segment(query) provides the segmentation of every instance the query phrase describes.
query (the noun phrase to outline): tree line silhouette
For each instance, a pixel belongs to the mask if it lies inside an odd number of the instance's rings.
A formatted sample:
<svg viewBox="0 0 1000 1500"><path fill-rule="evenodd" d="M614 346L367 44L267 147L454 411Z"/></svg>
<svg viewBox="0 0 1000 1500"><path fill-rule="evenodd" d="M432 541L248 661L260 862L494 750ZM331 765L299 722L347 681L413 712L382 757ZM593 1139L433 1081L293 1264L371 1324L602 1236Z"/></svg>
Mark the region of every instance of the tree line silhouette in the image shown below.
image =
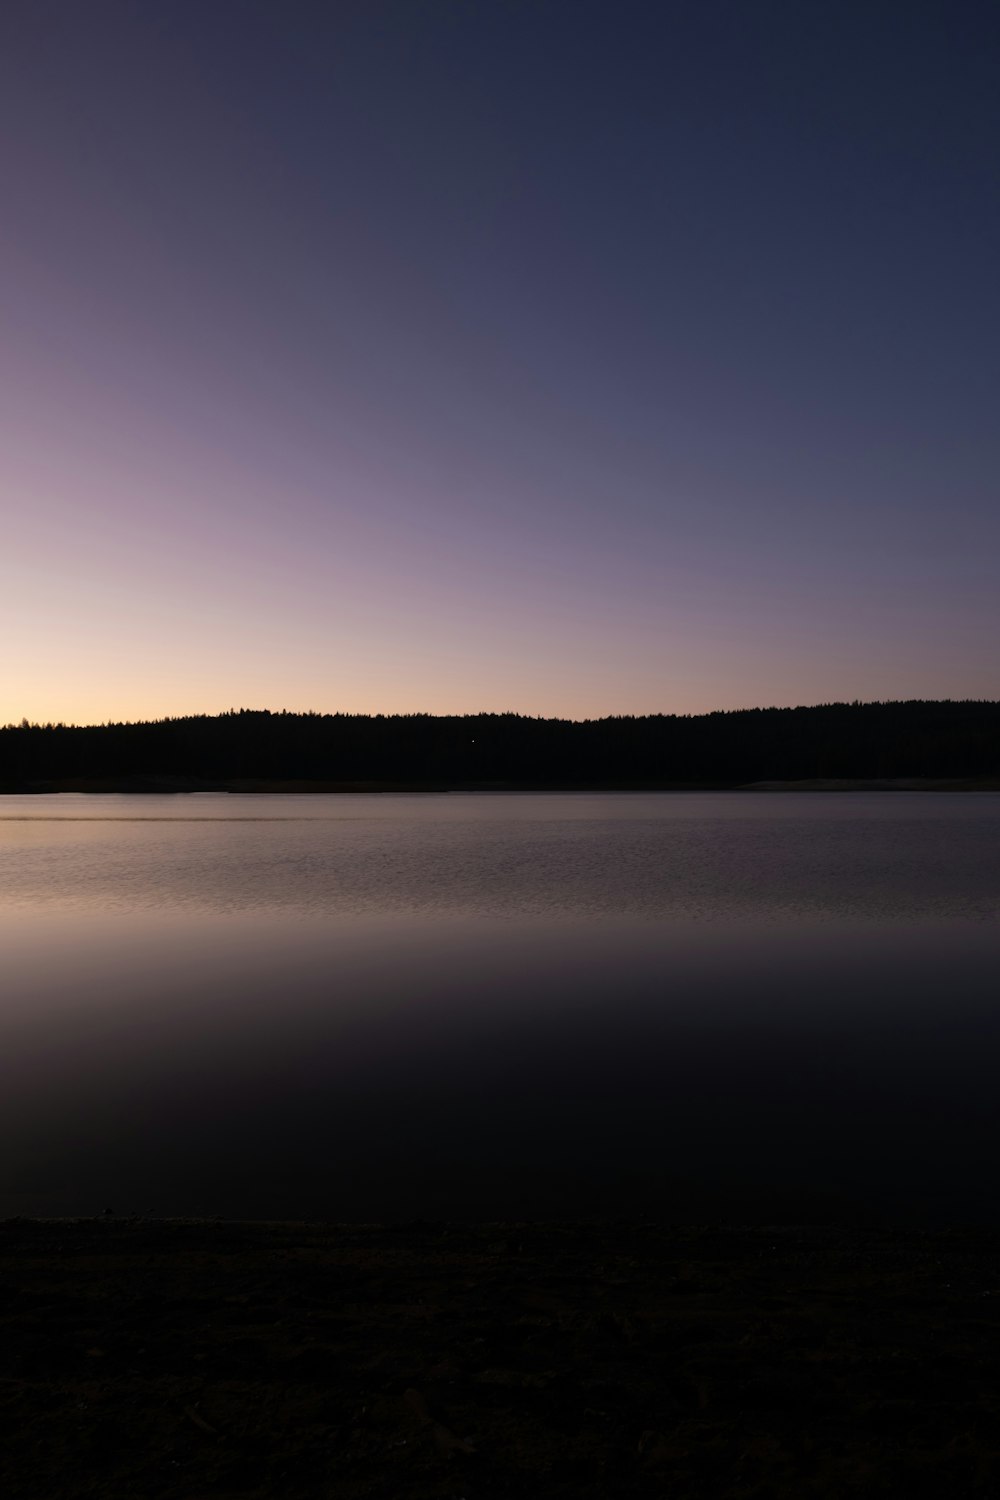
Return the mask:
<svg viewBox="0 0 1000 1500"><path fill-rule="evenodd" d="M0 729L0 789L10 792L93 785L122 788L207 789L253 783L420 787L609 787L734 786L766 780L920 778L1000 778L1000 702L978 700L930 701L914 700L722 711L701 715L616 716L584 721L535 718L509 712L460 716L319 714L237 709L226 713L84 727L23 722Z"/></svg>

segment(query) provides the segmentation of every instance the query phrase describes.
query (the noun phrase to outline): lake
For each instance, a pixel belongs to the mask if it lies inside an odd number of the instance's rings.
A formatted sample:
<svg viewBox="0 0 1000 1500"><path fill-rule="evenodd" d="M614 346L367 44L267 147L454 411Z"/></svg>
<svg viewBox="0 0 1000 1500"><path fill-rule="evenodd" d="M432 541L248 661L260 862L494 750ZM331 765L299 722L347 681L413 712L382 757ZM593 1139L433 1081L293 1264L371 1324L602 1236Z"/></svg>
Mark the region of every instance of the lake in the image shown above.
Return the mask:
<svg viewBox="0 0 1000 1500"><path fill-rule="evenodd" d="M1000 1135L1000 795L847 793L56 796L0 796L0 1056L2 1060L0 1214L130 1214L376 1219L638 1215L681 1221L922 1223L1000 1218L994 1182Z"/></svg>

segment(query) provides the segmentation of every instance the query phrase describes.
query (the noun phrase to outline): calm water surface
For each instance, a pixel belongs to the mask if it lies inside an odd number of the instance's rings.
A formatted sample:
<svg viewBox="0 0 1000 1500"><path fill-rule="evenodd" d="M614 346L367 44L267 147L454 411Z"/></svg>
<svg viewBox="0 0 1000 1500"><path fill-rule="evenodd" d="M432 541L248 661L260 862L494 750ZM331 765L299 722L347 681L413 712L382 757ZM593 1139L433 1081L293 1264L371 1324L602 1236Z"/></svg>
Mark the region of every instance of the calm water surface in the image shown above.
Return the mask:
<svg viewBox="0 0 1000 1500"><path fill-rule="evenodd" d="M994 1171L1000 1144L1000 797L988 794L723 794L0 797L0 1214L129 1213L360 1218L647 1213L669 1219L929 1221L948 1218L1000 1221Z"/></svg>

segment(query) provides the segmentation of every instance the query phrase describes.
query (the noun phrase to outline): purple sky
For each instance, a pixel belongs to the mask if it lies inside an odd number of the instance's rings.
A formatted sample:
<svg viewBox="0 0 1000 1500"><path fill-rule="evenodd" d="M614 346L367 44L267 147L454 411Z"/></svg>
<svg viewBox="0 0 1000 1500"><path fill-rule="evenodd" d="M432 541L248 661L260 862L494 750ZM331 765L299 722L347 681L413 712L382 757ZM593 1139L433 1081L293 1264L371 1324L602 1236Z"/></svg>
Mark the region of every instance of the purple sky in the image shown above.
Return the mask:
<svg viewBox="0 0 1000 1500"><path fill-rule="evenodd" d="M6 0L0 20L0 719L100 721L248 706L336 711L516 711L577 717L865 698L1000 696L1000 514L997 398L1000 370L1000 10L986 0L787 0L338 0L338 4L237 0Z"/></svg>

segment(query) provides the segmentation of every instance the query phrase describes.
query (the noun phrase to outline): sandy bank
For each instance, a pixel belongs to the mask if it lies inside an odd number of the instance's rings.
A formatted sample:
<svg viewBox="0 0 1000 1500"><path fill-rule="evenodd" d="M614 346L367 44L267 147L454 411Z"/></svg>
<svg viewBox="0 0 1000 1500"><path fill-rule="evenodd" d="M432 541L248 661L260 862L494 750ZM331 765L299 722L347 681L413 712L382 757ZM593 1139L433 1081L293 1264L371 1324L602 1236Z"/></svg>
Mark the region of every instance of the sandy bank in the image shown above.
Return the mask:
<svg viewBox="0 0 1000 1500"><path fill-rule="evenodd" d="M10 1221L0 1226L4 1302L0 1395L11 1436L0 1460L2 1492L17 1497L358 1497L636 1497L987 1496L998 1492L997 1418L1000 1413L1000 1231L893 1232L811 1229L685 1229L654 1224L345 1226L137 1221Z"/></svg>

